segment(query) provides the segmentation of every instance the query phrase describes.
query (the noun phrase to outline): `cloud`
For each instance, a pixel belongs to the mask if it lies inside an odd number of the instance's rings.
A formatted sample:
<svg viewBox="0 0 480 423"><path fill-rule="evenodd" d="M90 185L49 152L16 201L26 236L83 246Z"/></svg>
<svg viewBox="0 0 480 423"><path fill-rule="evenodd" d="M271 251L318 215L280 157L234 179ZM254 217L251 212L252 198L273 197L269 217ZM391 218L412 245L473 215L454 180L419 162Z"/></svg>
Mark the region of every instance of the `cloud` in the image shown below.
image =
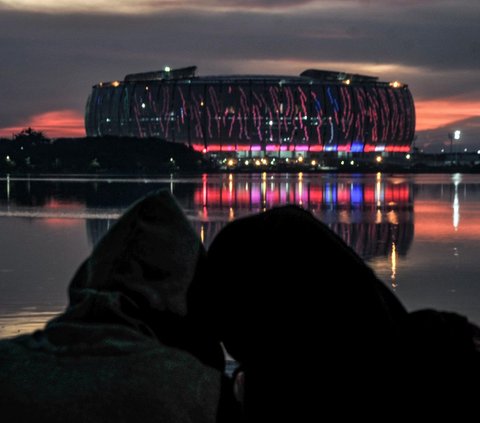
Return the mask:
<svg viewBox="0 0 480 423"><path fill-rule="evenodd" d="M67 137L85 137L84 121L84 117L75 110L54 110L29 117L24 124L12 127L0 128L0 137L5 137L9 138L14 134L18 133L24 129L30 127L37 131L42 131L48 138Z"/></svg>
<svg viewBox="0 0 480 423"><path fill-rule="evenodd" d="M142 14L159 13L173 9L194 10L201 10L220 11L245 9L252 10L258 10L267 9L271 11L287 9L315 3L313 0L198 0L194 2L183 0L138 0L134 2L127 0L118 0L114 2L107 0L44 0L40 2L37 0L0 0L0 9L26 11L41 13L51 13L58 14L73 13L96 14L100 13L113 15L122 14L137 15Z"/></svg>

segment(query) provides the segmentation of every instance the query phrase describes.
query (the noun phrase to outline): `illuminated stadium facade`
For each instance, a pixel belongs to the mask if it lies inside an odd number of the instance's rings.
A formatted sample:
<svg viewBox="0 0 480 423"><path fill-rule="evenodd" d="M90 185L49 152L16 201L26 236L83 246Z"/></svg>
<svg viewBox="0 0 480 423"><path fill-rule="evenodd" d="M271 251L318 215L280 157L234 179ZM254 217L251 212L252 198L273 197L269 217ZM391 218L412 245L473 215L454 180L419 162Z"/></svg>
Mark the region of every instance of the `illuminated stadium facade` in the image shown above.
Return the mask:
<svg viewBox="0 0 480 423"><path fill-rule="evenodd" d="M305 71L299 76L257 75L195 76L196 67L126 75L123 81L105 82L94 85L86 107L85 125L88 136L156 137L187 144L196 150L211 153L235 153L239 156L252 156L275 155L287 157L324 152L363 153L376 152L408 152L413 141L415 128L415 112L413 99L407 85L397 82L380 82L377 77L311 69Z"/></svg>

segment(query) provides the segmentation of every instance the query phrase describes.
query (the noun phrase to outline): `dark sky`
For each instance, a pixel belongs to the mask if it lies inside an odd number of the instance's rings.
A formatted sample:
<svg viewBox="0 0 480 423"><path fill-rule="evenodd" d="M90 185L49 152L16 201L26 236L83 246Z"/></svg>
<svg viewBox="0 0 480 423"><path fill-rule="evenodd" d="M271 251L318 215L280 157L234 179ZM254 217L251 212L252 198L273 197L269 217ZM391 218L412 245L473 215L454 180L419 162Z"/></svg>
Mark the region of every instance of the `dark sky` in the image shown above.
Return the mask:
<svg viewBox="0 0 480 423"><path fill-rule="evenodd" d="M416 103L418 145L434 151L448 145L448 131L462 129L461 147L480 149L480 0L348 0L324 1L255 0L142 1L120 0L114 2L87 0L0 0L0 136L7 136L27 126L44 131L50 136L83 135L83 111L92 85L102 81L122 80L125 74L186 66L198 65L198 75L247 73L298 74L308 67L374 75L385 81L399 80L409 85Z"/></svg>

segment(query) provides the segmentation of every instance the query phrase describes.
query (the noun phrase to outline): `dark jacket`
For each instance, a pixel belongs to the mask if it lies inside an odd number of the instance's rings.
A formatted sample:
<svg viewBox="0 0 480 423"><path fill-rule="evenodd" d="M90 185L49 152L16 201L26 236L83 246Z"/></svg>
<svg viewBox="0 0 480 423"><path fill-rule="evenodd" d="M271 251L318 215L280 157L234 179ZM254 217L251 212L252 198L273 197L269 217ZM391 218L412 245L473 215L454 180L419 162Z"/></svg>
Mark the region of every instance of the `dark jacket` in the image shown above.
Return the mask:
<svg viewBox="0 0 480 423"><path fill-rule="evenodd" d="M5 422L116 422L213 422L217 420L224 359L220 344L212 340L201 318L196 315L194 300L195 288L201 278L204 256L203 246L181 210L168 192L157 192L139 201L128 210L98 244L88 259L80 266L69 287L69 305L63 314L48 323L44 330L0 342L0 419Z"/></svg>

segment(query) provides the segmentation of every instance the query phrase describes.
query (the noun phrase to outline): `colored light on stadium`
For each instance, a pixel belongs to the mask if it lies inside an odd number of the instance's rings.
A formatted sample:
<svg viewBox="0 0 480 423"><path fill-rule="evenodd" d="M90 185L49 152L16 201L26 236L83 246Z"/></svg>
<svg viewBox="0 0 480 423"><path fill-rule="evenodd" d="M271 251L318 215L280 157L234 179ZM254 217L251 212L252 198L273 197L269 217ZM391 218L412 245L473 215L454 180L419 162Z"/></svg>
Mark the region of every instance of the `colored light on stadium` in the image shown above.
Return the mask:
<svg viewBox="0 0 480 423"><path fill-rule="evenodd" d="M378 81L376 77L310 69L297 76L245 75L195 76L196 66L187 68L173 69L127 75L123 82L101 83L94 86L87 102L85 120L87 136L118 136L142 138L154 137L186 144L199 151L207 152L266 153L299 153L331 152L335 153L408 152L413 141L415 128L415 112L413 99L407 85L396 81L391 83Z"/></svg>

